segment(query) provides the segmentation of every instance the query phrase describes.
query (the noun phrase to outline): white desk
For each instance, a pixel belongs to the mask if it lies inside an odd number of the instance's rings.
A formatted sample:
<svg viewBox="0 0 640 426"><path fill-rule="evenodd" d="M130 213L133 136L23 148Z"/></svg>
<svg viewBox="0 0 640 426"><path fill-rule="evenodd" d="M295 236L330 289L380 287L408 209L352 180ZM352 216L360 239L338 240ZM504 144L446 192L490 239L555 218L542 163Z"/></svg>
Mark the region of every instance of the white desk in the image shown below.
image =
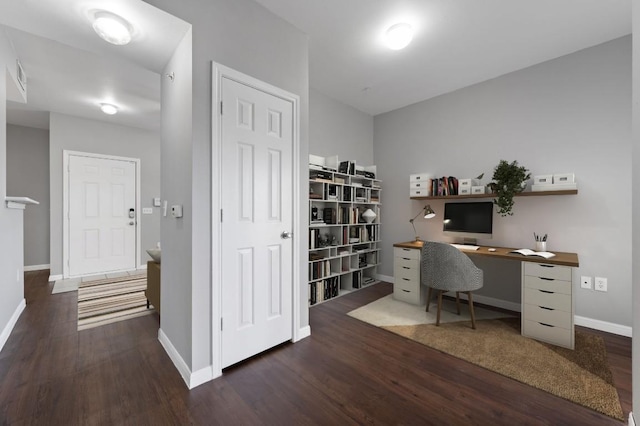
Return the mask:
<svg viewBox="0 0 640 426"><path fill-rule="evenodd" d="M521 262L521 283L522 335L573 349L574 345L574 321L573 268L580 266L577 253L553 252L557 255L550 259L534 256L524 256L512 253L513 248L495 247L496 251L490 252L487 247L480 246L478 250L463 250L468 256L482 256ZM422 241L394 243L394 298L409 303L420 305L426 302L424 288L420 284L420 265Z"/></svg>

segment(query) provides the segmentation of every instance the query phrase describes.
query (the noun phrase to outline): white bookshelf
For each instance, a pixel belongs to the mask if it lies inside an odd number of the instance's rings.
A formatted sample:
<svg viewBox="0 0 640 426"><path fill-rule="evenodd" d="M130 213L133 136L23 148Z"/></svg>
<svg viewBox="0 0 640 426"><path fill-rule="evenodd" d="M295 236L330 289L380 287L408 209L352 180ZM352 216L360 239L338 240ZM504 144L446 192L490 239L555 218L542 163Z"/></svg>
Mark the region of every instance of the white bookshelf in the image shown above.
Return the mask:
<svg viewBox="0 0 640 426"><path fill-rule="evenodd" d="M345 171L340 169L340 162L337 157L322 157L310 155L309 178L309 304L314 305L365 287L376 282L377 268L380 263L380 230L381 181L372 176L376 174L376 166L360 166L354 163ZM371 223L366 223L362 215L369 208L377 215Z"/></svg>

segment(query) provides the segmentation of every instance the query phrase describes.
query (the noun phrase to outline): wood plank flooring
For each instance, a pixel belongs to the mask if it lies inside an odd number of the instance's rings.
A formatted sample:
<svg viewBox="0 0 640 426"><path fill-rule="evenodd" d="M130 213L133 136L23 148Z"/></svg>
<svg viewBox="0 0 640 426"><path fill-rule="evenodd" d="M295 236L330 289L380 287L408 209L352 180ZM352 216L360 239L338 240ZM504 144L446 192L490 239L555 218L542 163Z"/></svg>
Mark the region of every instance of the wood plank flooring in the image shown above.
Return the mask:
<svg viewBox="0 0 640 426"><path fill-rule="evenodd" d="M450 425L604 425L621 423L592 411L349 317L344 313L392 292L391 284L382 283L312 308L310 313L312 336L296 344L285 344L226 370L223 377L189 391L157 340L159 319L156 314L79 332L76 328L76 292L51 295L52 284L47 283L48 271L25 273L25 291L27 306L0 355L0 424L71 425L353 425L361 424ZM605 337L612 369L625 415L631 409L631 340L599 332Z"/></svg>

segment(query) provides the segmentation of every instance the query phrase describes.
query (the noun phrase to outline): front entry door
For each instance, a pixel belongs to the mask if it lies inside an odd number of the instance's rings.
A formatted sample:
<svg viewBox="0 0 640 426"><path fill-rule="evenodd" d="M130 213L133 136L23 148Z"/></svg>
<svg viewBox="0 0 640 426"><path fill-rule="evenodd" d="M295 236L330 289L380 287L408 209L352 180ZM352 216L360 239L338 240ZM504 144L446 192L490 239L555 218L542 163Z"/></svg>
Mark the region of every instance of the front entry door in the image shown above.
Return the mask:
<svg viewBox="0 0 640 426"><path fill-rule="evenodd" d="M292 283L293 269L291 232L293 224L292 215L293 185L292 162L293 140L293 103L224 77L222 81L222 247L222 368L234 364L292 338Z"/></svg>
<svg viewBox="0 0 640 426"><path fill-rule="evenodd" d="M136 269L136 163L132 161L120 160L78 155L69 155L68 164L68 218L68 260L68 270L71 277L115 271Z"/></svg>

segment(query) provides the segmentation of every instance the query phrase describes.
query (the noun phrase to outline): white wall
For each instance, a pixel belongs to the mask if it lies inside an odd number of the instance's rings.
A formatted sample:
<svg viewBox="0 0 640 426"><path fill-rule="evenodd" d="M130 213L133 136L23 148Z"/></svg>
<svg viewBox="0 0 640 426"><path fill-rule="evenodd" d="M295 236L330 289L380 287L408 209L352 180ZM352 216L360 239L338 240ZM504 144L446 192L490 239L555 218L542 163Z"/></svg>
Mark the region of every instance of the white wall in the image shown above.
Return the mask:
<svg viewBox="0 0 640 426"><path fill-rule="evenodd" d="M51 275L59 275L63 273L62 261L63 257L63 151L67 150L127 157L141 159L141 171L141 207L152 207L152 198L160 196L160 137L159 132L118 125L56 113L50 113L50 147L49 151L50 189L50 253ZM141 237L141 262L144 266L150 258L144 251L148 248L153 248L160 239L160 208L155 207L152 215L140 215Z"/></svg>
<svg viewBox="0 0 640 426"><path fill-rule="evenodd" d="M49 235L50 231L49 226L49 130L13 125L7 125L7 194L14 196L26 196L38 201L39 205L32 205L24 211L24 266L40 266L49 264Z"/></svg>
<svg viewBox="0 0 640 426"><path fill-rule="evenodd" d="M382 274L393 275L392 243L412 239L412 230L408 221L426 203L408 199L409 173L430 172L437 176L473 177L483 172L490 178L499 159L516 160L531 170L532 175L575 171L580 194L573 196L525 197L516 199L515 216L503 218L494 214L494 240L478 241L482 244L512 247L532 247L532 233L549 233L548 250L578 252L580 262L575 274L608 277L609 289L607 293L576 289L576 315L631 326L631 94L631 37L625 37L385 114L374 117L374 156L384 188ZM519 281L516 268L486 281L484 292L501 287L513 290ZM416 221L420 235L428 239L443 240L441 220ZM444 201L430 201L432 206L442 218ZM520 297L518 291L504 298Z"/></svg>
<svg viewBox="0 0 640 426"><path fill-rule="evenodd" d="M213 170L211 162L211 61L217 62L300 96L301 103L300 130L300 161L303 166L308 162L308 38L291 25L251 0L189 0L178 2L171 0L147 0L147 2L192 24L193 49L192 140L182 147L184 153L191 151L191 160L176 177L175 190L191 193L184 196L185 217L180 228L171 230L176 237L176 252L191 254L191 259L184 256L171 264L163 264L163 280L166 271L175 277L183 275L185 290L191 289L191 308L182 306L168 317L163 310L162 328L171 327L174 331L187 330L188 338L173 342L175 335L168 336L191 371L195 372L212 365L211 342L211 258L219 254L211 252L211 178ZM299 196L301 200L301 216L306 218L308 209L306 200L308 188L307 170L304 166L300 173L301 184ZM306 287L307 266L305 262L294 282L300 286L300 303L305 307L307 300ZM298 321L302 327L308 325L308 310L304 309ZM305 246L307 237L305 232L300 238ZM166 225L163 220L163 234Z"/></svg>
<svg viewBox="0 0 640 426"><path fill-rule="evenodd" d="M325 157L338 155L340 160L350 160L362 165L373 165L373 116L367 114L327 96L314 89L310 89L309 108L309 153Z"/></svg>
<svg viewBox="0 0 640 426"><path fill-rule="evenodd" d="M7 209L4 199L7 195L6 186L7 169L6 162L7 143L6 138L6 108L7 84L14 84L14 79L10 75L8 68L14 68L16 61L16 56L4 32L0 30L0 204L0 235L2 236L0 246L0 350L4 345L24 305L23 252L23 210Z"/></svg>

